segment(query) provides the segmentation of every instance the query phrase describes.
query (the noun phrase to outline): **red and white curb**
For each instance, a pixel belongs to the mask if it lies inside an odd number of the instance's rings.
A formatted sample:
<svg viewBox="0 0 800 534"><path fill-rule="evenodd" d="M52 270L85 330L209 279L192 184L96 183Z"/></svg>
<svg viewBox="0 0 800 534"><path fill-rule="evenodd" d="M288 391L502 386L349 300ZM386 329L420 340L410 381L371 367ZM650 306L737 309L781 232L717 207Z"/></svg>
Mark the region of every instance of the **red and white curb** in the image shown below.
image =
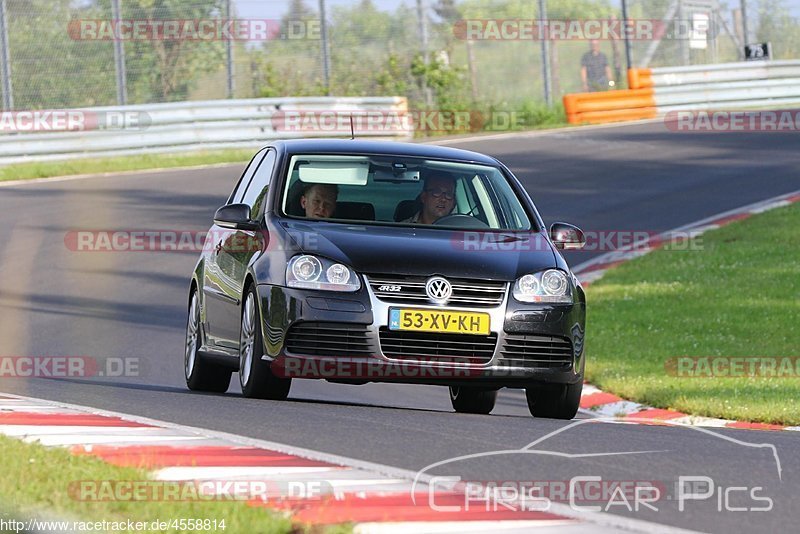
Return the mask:
<svg viewBox="0 0 800 534"><path fill-rule="evenodd" d="M318 526L352 523L358 533L431 532L525 532L540 528L555 532L686 532L670 527L609 514L580 512L560 503L552 503L548 511L510 510L503 506L464 508L464 494L430 489L431 477L409 471L271 442L86 407L0 393L0 434L51 447L66 447L75 455L90 455L114 465L134 467L148 471L150 481L189 482L211 489L212 494L231 497L231 485L238 482L251 489L259 483L269 491L245 495L246 505L269 508L285 515L297 524ZM289 486L309 488L309 482L320 490L314 496L292 496L285 491ZM460 512L442 512L442 506L460 507ZM114 481L87 481L99 483Z"/></svg>
<svg viewBox="0 0 800 534"><path fill-rule="evenodd" d="M606 271L618 265L657 249L677 237L683 239L687 235L698 236L706 232L769 210L800 202L800 191L795 191L713 216L655 236L645 241L632 244L617 250L606 253L575 267L573 271L584 287L601 278ZM669 421L670 424L708 427L784 431L800 431L800 427L761 423L755 423L689 415L678 411L655 408L626 400L610 393L604 392L592 385L584 384L580 407L585 414L606 417L618 418L622 421L634 422L638 419Z"/></svg>
<svg viewBox="0 0 800 534"><path fill-rule="evenodd" d="M673 410L656 408L623 399L613 394L605 392L596 387L589 384L584 384L580 405L583 413L597 417L612 418L619 422L624 422L644 424L656 424L660 421L670 425L741 429L781 431L800 431L800 427L761 423L754 423L690 415Z"/></svg>

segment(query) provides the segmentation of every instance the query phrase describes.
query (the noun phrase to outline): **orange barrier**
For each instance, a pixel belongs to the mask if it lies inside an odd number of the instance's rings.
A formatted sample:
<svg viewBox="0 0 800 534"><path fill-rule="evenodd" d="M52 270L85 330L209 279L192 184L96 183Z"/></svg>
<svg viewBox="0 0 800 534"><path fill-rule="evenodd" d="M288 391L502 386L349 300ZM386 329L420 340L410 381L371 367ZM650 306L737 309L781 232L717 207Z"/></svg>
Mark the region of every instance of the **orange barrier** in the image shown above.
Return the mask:
<svg viewBox="0 0 800 534"><path fill-rule="evenodd" d="M572 124L589 123L595 124L609 122L655 118L656 112L653 88L645 88L585 93L576 93L564 95L563 100L568 122Z"/></svg>
<svg viewBox="0 0 800 534"><path fill-rule="evenodd" d="M630 89L653 88L654 84L652 77L652 71L648 68L633 68L628 70L628 85Z"/></svg>

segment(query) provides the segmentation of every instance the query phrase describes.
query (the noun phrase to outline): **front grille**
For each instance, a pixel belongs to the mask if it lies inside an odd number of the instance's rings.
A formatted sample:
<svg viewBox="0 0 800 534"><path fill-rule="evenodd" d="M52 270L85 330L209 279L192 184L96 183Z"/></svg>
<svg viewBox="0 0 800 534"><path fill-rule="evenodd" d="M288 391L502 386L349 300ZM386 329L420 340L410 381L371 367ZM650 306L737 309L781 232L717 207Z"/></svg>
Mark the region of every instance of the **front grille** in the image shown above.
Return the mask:
<svg viewBox="0 0 800 534"><path fill-rule="evenodd" d="M368 333L368 326L348 323L320 322L300 322L291 326L286 337L286 351L293 354L315 356L369 357L375 352L372 347Z"/></svg>
<svg viewBox="0 0 800 534"><path fill-rule="evenodd" d="M573 349L572 344L568 339L548 336L514 335L506 334L500 354L500 363L506 365L533 368L551 368L568 367L572 365L573 355Z"/></svg>
<svg viewBox="0 0 800 534"><path fill-rule="evenodd" d="M422 276L403 276L376 274L368 276L369 283L377 298L386 302L405 304L432 304L426 295L425 286L430 277ZM504 282L456 278L447 278L453 289L452 295L447 304L453 305L492 308L502 304L508 283Z"/></svg>
<svg viewBox="0 0 800 534"><path fill-rule="evenodd" d="M488 363L492 358L497 341L497 334L493 333L487 336L479 335L438 333L389 330L386 326L379 329L380 342L382 351L386 357L394 359L410 359L440 362L479 364Z"/></svg>

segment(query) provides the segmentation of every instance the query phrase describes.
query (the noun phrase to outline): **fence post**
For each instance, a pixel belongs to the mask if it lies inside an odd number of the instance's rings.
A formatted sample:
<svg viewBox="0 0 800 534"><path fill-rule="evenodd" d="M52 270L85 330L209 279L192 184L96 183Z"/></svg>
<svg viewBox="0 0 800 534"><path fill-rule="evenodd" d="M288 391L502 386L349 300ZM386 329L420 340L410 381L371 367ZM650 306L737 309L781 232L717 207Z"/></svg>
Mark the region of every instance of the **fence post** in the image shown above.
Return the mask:
<svg viewBox="0 0 800 534"><path fill-rule="evenodd" d="M2 55L2 72L3 110L13 110L13 97L10 57L8 38L6 12L6 0L0 0L0 52Z"/></svg>
<svg viewBox="0 0 800 534"><path fill-rule="evenodd" d="M749 36L749 32L747 10L747 4L746 0L740 0L741 16L742 20L743 38L743 46L747 46L750 41Z"/></svg>
<svg viewBox="0 0 800 534"><path fill-rule="evenodd" d="M126 71L124 45L120 35L115 34L113 41L115 66L117 87L117 99L118 105L127 105L127 99ZM112 24L114 28L118 28L121 17L120 0L111 0L112 20Z"/></svg>
<svg viewBox="0 0 800 534"><path fill-rule="evenodd" d="M330 96L330 47L327 30L327 24L325 8L325 0L319 0L321 40L323 63L323 67L324 83L327 96Z"/></svg>
<svg viewBox="0 0 800 534"><path fill-rule="evenodd" d="M681 65L686 66L691 64L691 52L686 38L681 37L679 40L679 44L681 56ZM678 0L677 4L678 8L678 23L682 28L687 21L686 17L687 15L687 11L684 4L684 0Z"/></svg>
<svg viewBox="0 0 800 534"><path fill-rule="evenodd" d="M427 18L427 4L425 0L416 0L418 24L418 30L420 39L420 43L424 63L427 67L429 63L429 40ZM427 85L427 74L422 78L423 88L423 92L425 97L427 109L433 107L433 100L431 88Z"/></svg>
<svg viewBox="0 0 800 534"><path fill-rule="evenodd" d="M550 36L548 30L541 38L542 73L544 80L544 95L545 101L548 106L552 106L552 96L550 68ZM539 0L539 17L542 23L549 29L549 25L547 22L546 0Z"/></svg>
<svg viewBox="0 0 800 534"><path fill-rule="evenodd" d="M234 76L233 38L228 38L226 41L226 59L227 81L227 96L230 100L234 98L235 85ZM231 25L233 24L231 16L231 0L226 0L226 24Z"/></svg>
<svg viewBox="0 0 800 534"><path fill-rule="evenodd" d="M623 21L622 21L624 41L626 58L626 64L628 71L633 67L630 40L627 30L628 22L628 17L627 0L622 0L621 6L622 8L622 15ZM621 81L619 78L617 81L618 85Z"/></svg>

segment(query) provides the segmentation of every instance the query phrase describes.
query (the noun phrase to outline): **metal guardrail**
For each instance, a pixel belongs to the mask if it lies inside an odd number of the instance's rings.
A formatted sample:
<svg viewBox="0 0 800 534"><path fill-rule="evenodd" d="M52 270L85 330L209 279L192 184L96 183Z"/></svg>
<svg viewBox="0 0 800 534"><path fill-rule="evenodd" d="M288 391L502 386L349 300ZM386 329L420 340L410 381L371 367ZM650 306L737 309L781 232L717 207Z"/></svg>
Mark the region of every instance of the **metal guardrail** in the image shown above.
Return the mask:
<svg viewBox="0 0 800 534"><path fill-rule="evenodd" d="M675 111L726 110L752 109L787 106L797 106L800 102L800 60L785 60L781 61L757 61L721 64L645 69L629 69L628 74L629 90L564 95L564 103L569 123L597 123L652 118Z"/></svg>
<svg viewBox="0 0 800 534"><path fill-rule="evenodd" d="M98 107L75 110L57 110L60 114L73 113L80 117L81 127L77 129L33 133L14 131L1 127L14 123L16 117L28 112L14 112L0 124L0 165L20 162L207 150L230 148L256 148L271 140L310 137L351 137L348 115L357 117L374 115L385 120L381 125L358 119L353 122L356 137L387 138L406 141L414 135L410 120L398 120L407 114L407 99L400 97L304 97L300 98L271 98L167 103L113 107Z"/></svg>
<svg viewBox="0 0 800 534"><path fill-rule="evenodd" d="M757 61L676 67L664 67L648 69L631 69L639 72L639 84L635 87L631 84L630 89L647 87L662 88L669 86L697 84L706 84L767 79L800 78L800 60L781 60L779 61Z"/></svg>
<svg viewBox="0 0 800 534"><path fill-rule="evenodd" d="M795 105L800 101L800 60L783 60L779 61L755 61L724 64L658 68L651 69L649 75L654 94L654 100L658 115L673 111L718 109L740 109ZM647 76L639 75L639 79L646 82Z"/></svg>

